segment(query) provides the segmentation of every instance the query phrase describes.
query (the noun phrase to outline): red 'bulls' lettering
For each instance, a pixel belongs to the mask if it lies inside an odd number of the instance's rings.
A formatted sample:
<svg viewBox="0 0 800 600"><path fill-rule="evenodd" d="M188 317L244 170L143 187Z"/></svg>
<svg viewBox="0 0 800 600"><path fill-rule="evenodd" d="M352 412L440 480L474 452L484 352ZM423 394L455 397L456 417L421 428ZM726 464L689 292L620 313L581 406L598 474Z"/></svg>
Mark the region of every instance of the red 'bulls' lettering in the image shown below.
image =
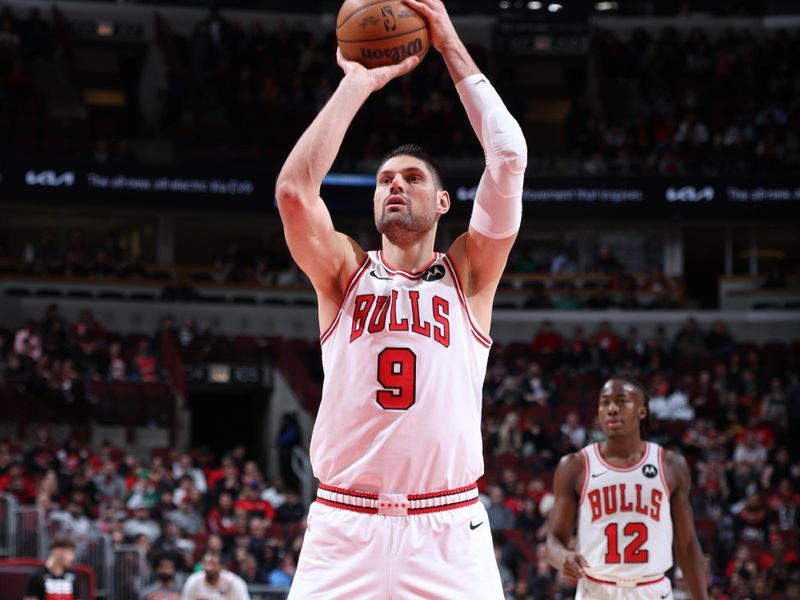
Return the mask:
<svg viewBox="0 0 800 600"><path fill-rule="evenodd" d="M643 515L648 515L655 521L660 521L661 502L664 494L659 490L653 488L650 492L650 504L643 504L643 490L641 484L635 484L635 505L628 497L631 493L626 490L626 484L614 484L590 491L587 496L590 505L592 522L596 521L602 517L612 515L618 512L631 512L635 511Z"/></svg>
<svg viewBox="0 0 800 600"><path fill-rule="evenodd" d="M376 296L372 294L357 295L354 301L354 306L350 337L350 342L357 340L366 332L373 334L387 329L391 331L408 331L421 336L430 338L445 347L450 347L449 301L434 295L430 302L430 314L432 321L423 318L427 304L417 291L408 291L403 297L403 301L407 296L408 302L401 302L398 290L393 290L390 296Z"/></svg>

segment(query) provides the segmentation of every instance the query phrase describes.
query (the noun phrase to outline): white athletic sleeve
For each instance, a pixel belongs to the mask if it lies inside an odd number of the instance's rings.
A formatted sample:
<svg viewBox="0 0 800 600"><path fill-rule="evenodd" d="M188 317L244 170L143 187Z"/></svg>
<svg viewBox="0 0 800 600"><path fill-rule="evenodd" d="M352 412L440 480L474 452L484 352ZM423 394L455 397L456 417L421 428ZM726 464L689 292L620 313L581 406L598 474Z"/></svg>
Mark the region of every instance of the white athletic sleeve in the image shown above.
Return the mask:
<svg viewBox="0 0 800 600"><path fill-rule="evenodd" d="M522 191L527 160L527 146L520 126L510 113L492 85L484 75L479 73L467 77L456 84L456 89L473 128L484 150L486 166L477 190L470 225L485 236L494 239L503 239L515 234L520 227L522 211Z"/></svg>
<svg viewBox="0 0 800 600"><path fill-rule="evenodd" d="M191 575L186 581L183 587L181 596L181 600L197 600L197 587L198 575L203 576L203 572L199 572Z"/></svg>
<svg viewBox="0 0 800 600"><path fill-rule="evenodd" d="M234 585L234 589L236 593L235 600L251 600L246 584L244 580L238 577L233 581Z"/></svg>

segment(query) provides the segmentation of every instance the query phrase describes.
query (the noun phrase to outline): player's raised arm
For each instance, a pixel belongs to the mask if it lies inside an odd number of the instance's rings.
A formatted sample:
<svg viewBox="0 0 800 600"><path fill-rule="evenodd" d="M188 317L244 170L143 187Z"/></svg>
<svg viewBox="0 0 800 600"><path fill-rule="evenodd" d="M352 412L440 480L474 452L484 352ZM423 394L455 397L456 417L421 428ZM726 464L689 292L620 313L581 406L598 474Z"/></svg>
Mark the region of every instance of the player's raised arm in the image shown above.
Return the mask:
<svg viewBox="0 0 800 600"><path fill-rule="evenodd" d="M478 187L468 233L455 242L450 252L461 272L469 297L485 294L493 299L494 292L521 223L523 178L527 160L527 146L521 129L486 76L481 73L457 34L441 0L403 0L410 6L425 16L429 22L432 43L442 55L472 126L484 150L486 166Z"/></svg>
<svg viewBox="0 0 800 600"><path fill-rule="evenodd" d="M418 57L410 57L397 65L368 69L357 63L346 60L337 49L337 61L345 73L333 95L298 141L282 167L276 183L276 196L288 246L293 258L311 280L322 300L327 299L337 303L343 282L355 268L363 253L356 243L334 229L330 215L320 196L320 187L338 152L346 132L357 112L370 94L386 85L390 80L407 72L417 64Z"/></svg>
<svg viewBox="0 0 800 600"><path fill-rule="evenodd" d="M554 488L555 500L552 508L548 516L549 527L546 541L546 553L548 562L555 568L563 572L566 576L577 579L583 575L583 568L588 565L583 557L568 548L575 526L578 508L579 496L578 482L583 482L583 462L577 452L563 456L556 469L554 479Z"/></svg>
<svg viewBox="0 0 800 600"><path fill-rule="evenodd" d="M692 600L704 600L708 598L708 590L704 566L704 560L694 526L693 515L689 500L689 494L691 483L691 475L687 464L683 456L668 451L667 462L672 473L672 490L670 503L674 534L674 541L676 557L691 595Z"/></svg>

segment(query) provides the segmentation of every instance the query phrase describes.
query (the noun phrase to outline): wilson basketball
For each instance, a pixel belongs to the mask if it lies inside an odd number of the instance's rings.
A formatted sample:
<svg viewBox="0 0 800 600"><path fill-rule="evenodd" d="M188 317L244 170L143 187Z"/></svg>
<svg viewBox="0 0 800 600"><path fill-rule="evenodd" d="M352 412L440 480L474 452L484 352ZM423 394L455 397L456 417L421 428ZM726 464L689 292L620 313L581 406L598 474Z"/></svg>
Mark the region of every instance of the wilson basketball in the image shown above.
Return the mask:
<svg viewBox="0 0 800 600"><path fill-rule="evenodd" d="M430 48L430 36L427 21L418 13L398 0L346 0L338 13L336 33L338 44L345 58L358 62L369 68L399 63L409 56L417 55L421 60Z"/></svg>

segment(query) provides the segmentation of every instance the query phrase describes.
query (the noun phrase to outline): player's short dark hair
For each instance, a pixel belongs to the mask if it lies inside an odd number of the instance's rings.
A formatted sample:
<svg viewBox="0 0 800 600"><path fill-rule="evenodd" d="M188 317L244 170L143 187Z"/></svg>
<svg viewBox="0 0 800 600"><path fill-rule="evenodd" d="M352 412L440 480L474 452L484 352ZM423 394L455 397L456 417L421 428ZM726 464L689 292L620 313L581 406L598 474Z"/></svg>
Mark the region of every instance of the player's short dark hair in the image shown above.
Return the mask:
<svg viewBox="0 0 800 600"><path fill-rule="evenodd" d="M222 557L221 553L215 550L206 550L203 554L202 559L203 557L203 561L206 557L210 557L215 558L219 561L222 562Z"/></svg>
<svg viewBox="0 0 800 600"><path fill-rule="evenodd" d="M63 534L56 534L52 539L49 546L49 550L60 549L75 549L76 545L74 541L68 536Z"/></svg>
<svg viewBox="0 0 800 600"><path fill-rule="evenodd" d="M634 386L641 394L643 400L644 406L647 410L645 417L640 422L640 434L642 439L645 439L650 429L650 413L649 409L650 397L649 393L645 385L630 375L624 374L615 374L608 379L608 381L617 380Z"/></svg>
<svg viewBox="0 0 800 600"><path fill-rule="evenodd" d="M379 164L378 171L389 160L397 156L411 156L420 160L426 164L432 175L434 185L437 190L445 190L444 181L442 176L442 172L437 162L424 150L419 145L413 144L403 144L388 152L381 160Z"/></svg>

